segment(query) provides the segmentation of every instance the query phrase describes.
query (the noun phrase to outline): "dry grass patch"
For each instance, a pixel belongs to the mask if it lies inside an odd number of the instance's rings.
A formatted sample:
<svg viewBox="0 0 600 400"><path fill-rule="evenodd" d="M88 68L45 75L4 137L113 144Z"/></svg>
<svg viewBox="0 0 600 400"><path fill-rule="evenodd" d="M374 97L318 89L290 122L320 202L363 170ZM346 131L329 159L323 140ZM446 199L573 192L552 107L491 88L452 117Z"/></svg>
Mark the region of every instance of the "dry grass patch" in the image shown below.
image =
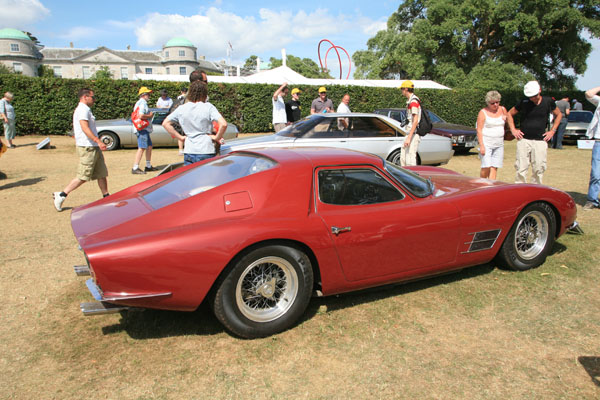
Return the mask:
<svg viewBox="0 0 600 400"><path fill-rule="evenodd" d="M70 229L69 210L58 214L52 206L51 193L62 189L75 173L77 159L71 138L52 137L53 150L35 151L39 137L17 137L17 147L0 158L0 171L8 176L0 182L0 199L4 207L0 259L0 398L80 399L85 397L122 399L221 398L323 399L404 398L451 398L592 399L600 397L600 390L580 363L578 357L600 357L600 296L598 291L600 211L578 212L586 236L565 235L554 246L553 253L542 267L522 274L503 270L493 265L477 266L452 275L399 286L313 300L303 320L293 329L270 338L250 341L238 339L227 334L205 306L194 313L155 311L85 318L79 313L78 302L91 300L82 279L75 276L71 266L85 262ZM564 151L550 151L545 183L569 192L580 206L585 202L591 153L568 146ZM111 193L145 179L130 173L135 149L106 153ZM446 167L471 176L479 176L479 161L473 153L455 156ZM98 199L99 191L95 184L86 184L71 194L64 205L69 208ZM508 182L514 180L515 143L509 143L499 178ZM154 149L153 163L158 166L181 160L175 149Z"/></svg>

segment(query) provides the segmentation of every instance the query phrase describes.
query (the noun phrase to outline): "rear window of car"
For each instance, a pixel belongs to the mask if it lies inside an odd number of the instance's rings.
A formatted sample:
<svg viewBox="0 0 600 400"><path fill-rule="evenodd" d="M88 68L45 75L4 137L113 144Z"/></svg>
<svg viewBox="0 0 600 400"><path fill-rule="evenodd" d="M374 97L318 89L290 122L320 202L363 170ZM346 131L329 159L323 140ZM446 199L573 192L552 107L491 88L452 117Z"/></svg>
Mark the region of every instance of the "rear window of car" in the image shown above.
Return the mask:
<svg viewBox="0 0 600 400"><path fill-rule="evenodd" d="M154 209L158 209L212 189L238 179L273 168L278 164L274 161L265 157L253 154L236 153L198 166L140 192L143 199Z"/></svg>
<svg viewBox="0 0 600 400"><path fill-rule="evenodd" d="M590 123L593 117L593 113L588 111L580 112L571 111L568 116L568 121L571 122L577 122Z"/></svg>

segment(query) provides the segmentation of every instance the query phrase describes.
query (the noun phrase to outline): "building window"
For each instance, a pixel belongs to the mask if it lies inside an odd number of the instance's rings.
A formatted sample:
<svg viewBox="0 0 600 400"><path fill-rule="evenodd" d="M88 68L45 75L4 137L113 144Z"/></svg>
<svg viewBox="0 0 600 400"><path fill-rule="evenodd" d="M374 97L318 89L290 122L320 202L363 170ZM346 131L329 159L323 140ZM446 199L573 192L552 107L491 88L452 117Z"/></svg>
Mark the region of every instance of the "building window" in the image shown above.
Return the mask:
<svg viewBox="0 0 600 400"><path fill-rule="evenodd" d="M180 75L187 75L187 72L186 67L180 67Z"/></svg>
<svg viewBox="0 0 600 400"><path fill-rule="evenodd" d="M61 66L54 66L52 67L54 74L54 76L57 77L62 78L62 70Z"/></svg>
<svg viewBox="0 0 600 400"><path fill-rule="evenodd" d="M152 74L152 68L145 68L145 74Z"/></svg>
<svg viewBox="0 0 600 400"><path fill-rule="evenodd" d="M90 67L88 66L84 66L82 67L83 79L89 79L91 76Z"/></svg>
<svg viewBox="0 0 600 400"><path fill-rule="evenodd" d="M121 79L128 79L128 67L121 67L120 72L121 70Z"/></svg>
<svg viewBox="0 0 600 400"><path fill-rule="evenodd" d="M170 68L168 67L166 67L166 74L169 75L170 73Z"/></svg>
<svg viewBox="0 0 600 400"><path fill-rule="evenodd" d="M168 58L169 58L169 51L166 51L165 53L165 57Z"/></svg>
<svg viewBox="0 0 600 400"><path fill-rule="evenodd" d="M10 46L10 51L13 52L18 52L20 51L20 47L18 43L11 43Z"/></svg>
<svg viewBox="0 0 600 400"><path fill-rule="evenodd" d="M179 50L179 56L181 57L185 57L185 50Z"/></svg>
<svg viewBox="0 0 600 400"><path fill-rule="evenodd" d="M21 63L17 62L14 62L13 65L13 69L15 73L21 73L23 72L23 68Z"/></svg>

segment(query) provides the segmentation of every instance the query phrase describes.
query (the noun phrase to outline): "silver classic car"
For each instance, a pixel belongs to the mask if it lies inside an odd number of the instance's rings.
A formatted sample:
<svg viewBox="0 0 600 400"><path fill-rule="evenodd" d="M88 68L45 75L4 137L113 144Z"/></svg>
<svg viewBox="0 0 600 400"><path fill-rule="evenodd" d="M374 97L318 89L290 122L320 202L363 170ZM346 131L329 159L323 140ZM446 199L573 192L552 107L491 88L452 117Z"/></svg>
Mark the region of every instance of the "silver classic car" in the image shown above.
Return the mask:
<svg viewBox="0 0 600 400"><path fill-rule="evenodd" d="M107 146L107 150L114 150L123 147L137 147L137 142L136 131L130 118L126 119L102 120L95 121L100 140ZM151 135L153 146L158 147L178 147L177 139L172 138L168 132L161 125L168 114L168 109L152 108L149 110L154 112L153 125L153 131ZM237 138L238 134L238 128L233 124L229 123L224 136L225 140Z"/></svg>
<svg viewBox="0 0 600 400"><path fill-rule="evenodd" d="M382 115L366 113L326 113L311 115L287 127L278 133L254 138L234 140L221 147L221 154L226 154L232 151L264 147L305 147L309 146L345 148L374 154L400 165L400 154L406 133L398 121ZM435 165L446 164L454 154L451 138L428 134L423 137L418 148L417 163L425 165Z"/></svg>
<svg viewBox="0 0 600 400"><path fill-rule="evenodd" d="M593 117L593 113L589 111L581 111L571 110L568 116L568 121L563 138L563 141L568 142L575 142L580 139L586 139L586 134L588 126L591 121Z"/></svg>

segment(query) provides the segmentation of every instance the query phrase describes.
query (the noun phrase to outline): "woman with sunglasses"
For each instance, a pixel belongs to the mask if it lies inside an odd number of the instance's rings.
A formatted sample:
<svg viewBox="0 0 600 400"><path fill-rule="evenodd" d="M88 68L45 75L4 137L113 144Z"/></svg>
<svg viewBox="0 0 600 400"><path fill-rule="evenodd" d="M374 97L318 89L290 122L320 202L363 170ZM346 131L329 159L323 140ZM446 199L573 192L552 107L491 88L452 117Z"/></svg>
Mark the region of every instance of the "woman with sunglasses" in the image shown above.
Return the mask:
<svg viewBox="0 0 600 400"><path fill-rule="evenodd" d="M503 163L504 147L504 128L507 116L507 111L504 107L500 105L501 96L499 92L495 91L489 91L485 97L486 107L480 110L477 120L477 135L479 143L479 156L481 160L481 164L480 177L495 180L497 176L497 169L502 167Z"/></svg>

